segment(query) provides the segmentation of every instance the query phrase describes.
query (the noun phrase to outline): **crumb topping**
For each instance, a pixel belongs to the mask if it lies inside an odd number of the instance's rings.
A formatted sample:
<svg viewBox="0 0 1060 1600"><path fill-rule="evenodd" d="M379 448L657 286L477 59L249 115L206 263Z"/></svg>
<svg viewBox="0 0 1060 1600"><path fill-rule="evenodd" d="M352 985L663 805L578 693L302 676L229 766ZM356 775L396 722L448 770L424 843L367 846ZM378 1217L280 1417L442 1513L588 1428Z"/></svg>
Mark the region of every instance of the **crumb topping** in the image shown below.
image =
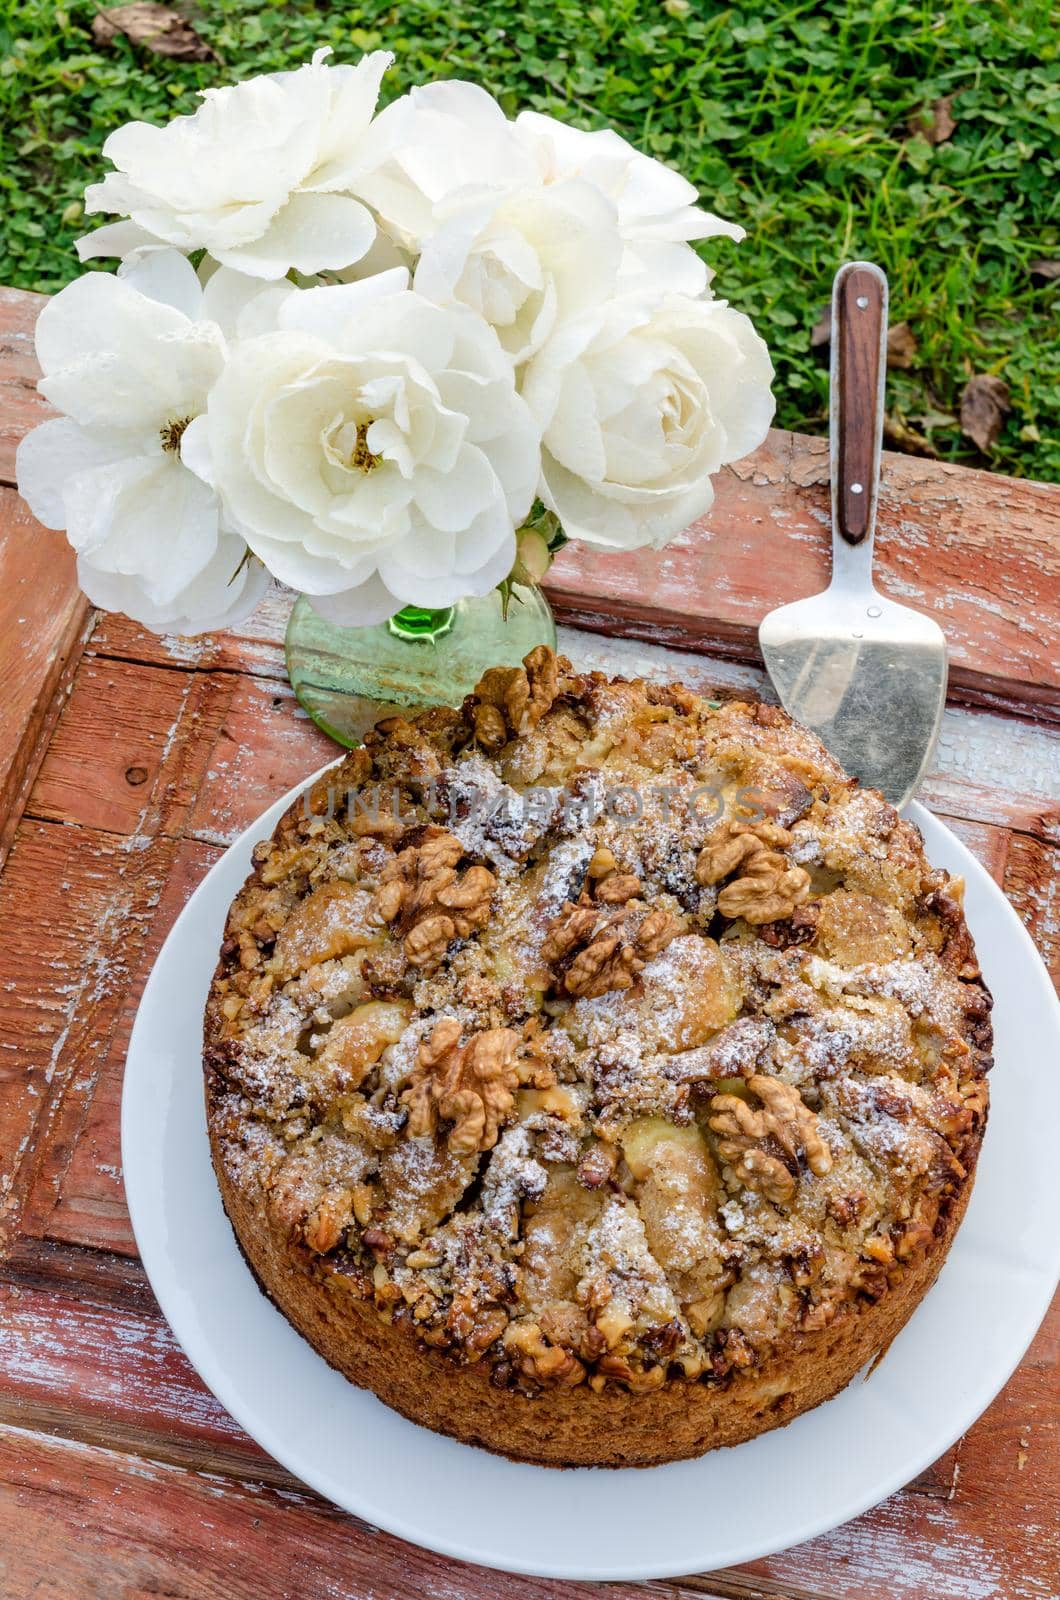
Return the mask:
<svg viewBox="0 0 1060 1600"><path fill-rule="evenodd" d="M457 1361L487 1362L494 1384L517 1388L619 1384L639 1394L671 1381L721 1383L881 1297L930 1249L973 1168L986 1119L991 1010L961 909L961 884L927 865L919 833L878 796L848 779L815 739L772 706L702 700L685 689L574 673L568 661L540 648L518 669L493 669L460 708L387 719L284 816L231 909L207 1011L206 1056L211 1123L231 1180L259 1203L308 1273L326 1274Z"/></svg>

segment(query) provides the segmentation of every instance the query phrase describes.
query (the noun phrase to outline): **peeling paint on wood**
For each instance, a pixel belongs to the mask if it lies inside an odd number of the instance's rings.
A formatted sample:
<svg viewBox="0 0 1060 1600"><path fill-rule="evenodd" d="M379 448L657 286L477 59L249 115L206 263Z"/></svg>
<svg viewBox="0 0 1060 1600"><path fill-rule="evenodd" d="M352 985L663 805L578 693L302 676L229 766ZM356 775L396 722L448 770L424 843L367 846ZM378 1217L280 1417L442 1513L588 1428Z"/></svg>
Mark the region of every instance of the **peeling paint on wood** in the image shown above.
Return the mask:
<svg viewBox="0 0 1060 1600"><path fill-rule="evenodd" d="M50 409L35 389L39 372L33 345L33 329L40 310L46 302L46 296L0 287L0 482L13 484L15 480L14 465L16 447L26 431L50 414Z"/></svg>
<svg viewBox="0 0 1060 1600"><path fill-rule="evenodd" d="M15 825L82 650L90 622L91 608L77 587L74 554L60 533L39 528L13 491L0 489L0 637L5 653L4 681L0 693L0 866L8 850Z"/></svg>

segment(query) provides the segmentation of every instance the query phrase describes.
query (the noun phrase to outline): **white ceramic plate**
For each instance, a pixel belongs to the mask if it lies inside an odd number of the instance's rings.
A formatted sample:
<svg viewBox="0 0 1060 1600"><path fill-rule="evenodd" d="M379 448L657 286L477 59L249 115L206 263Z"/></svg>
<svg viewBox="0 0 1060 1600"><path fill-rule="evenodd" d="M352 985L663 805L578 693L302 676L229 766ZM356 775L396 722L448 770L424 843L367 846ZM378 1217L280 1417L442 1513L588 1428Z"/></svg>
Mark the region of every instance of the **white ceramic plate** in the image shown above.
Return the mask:
<svg viewBox="0 0 1060 1600"><path fill-rule="evenodd" d="M967 913L995 1001L996 1052L990 1121L971 1206L940 1278L874 1374L782 1430L693 1461L645 1470L553 1470L512 1463L416 1427L332 1371L261 1294L239 1252L221 1204L209 1157L201 1077L201 1017L228 906L249 871L253 843L269 833L296 791L276 803L215 865L184 909L158 958L141 1002L129 1050L122 1105L122 1147L126 1192L138 1246L158 1300L185 1352L211 1390L255 1440L310 1487L371 1524L454 1557L513 1571L577 1579L644 1579L707 1570L755 1559L824 1532L879 1502L935 1460L980 1414L1010 1376L1046 1311L1060 1264L1055 1133L1050 1116L1060 1044L1060 1010L1042 964L1015 913L987 874L944 826L914 805L932 862L966 876Z"/></svg>

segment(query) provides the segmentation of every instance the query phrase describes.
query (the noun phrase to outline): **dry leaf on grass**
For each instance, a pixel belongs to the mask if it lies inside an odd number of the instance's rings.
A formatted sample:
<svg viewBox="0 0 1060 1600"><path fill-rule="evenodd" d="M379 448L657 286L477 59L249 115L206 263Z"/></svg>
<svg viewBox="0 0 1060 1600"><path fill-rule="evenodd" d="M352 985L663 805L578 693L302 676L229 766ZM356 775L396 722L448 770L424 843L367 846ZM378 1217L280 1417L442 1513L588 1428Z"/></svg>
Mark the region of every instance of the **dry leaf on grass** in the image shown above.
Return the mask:
<svg viewBox="0 0 1060 1600"><path fill-rule="evenodd" d="M932 110L932 125L926 136L932 144L938 144L949 140L956 128L956 122L952 114L953 96L940 97L934 104Z"/></svg>
<svg viewBox="0 0 1060 1600"><path fill-rule="evenodd" d="M960 417L962 433L974 442L983 453L988 453L996 442L1005 419L1011 409L1009 388L1003 380L994 375L976 375L966 385L961 396Z"/></svg>
<svg viewBox="0 0 1060 1600"><path fill-rule="evenodd" d="M96 44L105 45L122 35L158 55L184 61L217 60L215 53L180 14L166 6L142 1L98 12L92 23L92 33Z"/></svg>
<svg viewBox="0 0 1060 1600"><path fill-rule="evenodd" d="M884 444L889 448L908 454L934 460L939 459L939 453L927 437L912 427L903 419L896 415L889 414L884 417L883 432Z"/></svg>
<svg viewBox="0 0 1060 1600"><path fill-rule="evenodd" d="M1029 261L1027 269L1031 277L1038 283L1045 284L1060 278L1060 260L1039 259Z"/></svg>
<svg viewBox="0 0 1060 1600"><path fill-rule="evenodd" d="M911 133L915 135L919 134L931 145L937 145L950 139L957 125L952 113L954 96L950 95L936 100L930 108L924 108L909 119L907 125Z"/></svg>
<svg viewBox="0 0 1060 1600"><path fill-rule="evenodd" d="M888 327L887 340L887 367L906 369L913 365L918 352L918 342L908 322L903 321Z"/></svg>

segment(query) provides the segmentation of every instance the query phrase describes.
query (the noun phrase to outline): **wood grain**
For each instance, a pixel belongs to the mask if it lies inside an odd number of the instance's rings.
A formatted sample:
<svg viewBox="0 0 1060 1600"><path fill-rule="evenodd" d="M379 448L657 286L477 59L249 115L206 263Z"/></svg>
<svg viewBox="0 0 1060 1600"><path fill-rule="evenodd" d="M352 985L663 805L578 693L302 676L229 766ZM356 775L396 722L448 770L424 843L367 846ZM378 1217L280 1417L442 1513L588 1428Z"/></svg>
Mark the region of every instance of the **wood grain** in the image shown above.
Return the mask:
<svg viewBox="0 0 1060 1600"><path fill-rule="evenodd" d="M79 1108L77 1136L67 1143L68 1159L39 1168L23 1221L23 1234L33 1230L50 1240L103 1248L136 1258L136 1247L126 1205L121 1171L120 1102L126 1052L141 993L166 936L186 901L221 852L192 840L156 854L165 864L164 878L149 877L143 888L155 901L143 937L127 963L126 976L113 1009L100 1016L99 1048L92 1054L96 1065L91 1090L85 1082L84 1104ZM74 1108L71 1101L67 1119L72 1122Z"/></svg>
<svg viewBox="0 0 1060 1600"><path fill-rule="evenodd" d="M340 753L299 708L288 683L228 673L191 672L93 656L85 661L27 802L28 815L47 820L73 822L130 836L163 832L227 845L281 794ZM128 714L116 715L117 707L128 705Z"/></svg>
<svg viewBox="0 0 1060 1600"><path fill-rule="evenodd" d="M92 1164L84 1198L75 1189L69 1203L86 1225L57 1223L58 1237L91 1235L90 1242L132 1244L120 1184L116 1093L112 1099L105 1138L98 1139L89 1112L118 1027L126 1028L149 967L143 951L152 932L157 950L163 930L155 921L168 883L175 885L168 906L174 916L194 879L209 864L201 849L164 836L130 839L82 828L23 822L0 882L0 916L7 931L0 945L0 1260L16 1233L44 1234L75 1154L74 1178ZM79 1143L87 1125L91 1143L82 1150Z"/></svg>
<svg viewBox="0 0 1060 1600"><path fill-rule="evenodd" d="M1030 935L1041 953L1055 985L1060 991L1060 872L1055 853L1037 839L1013 833L1009 840L1003 884L1006 893L1018 911Z"/></svg>
<svg viewBox="0 0 1060 1600"><path fill-rule="evenodd" d="M283 648L284 633L293 597L292 592L274 584L251 617L234 631L188 638L154 634L120 614L102 614L92 637L92 652L102 657L136 661L152 665L238 673L287 681Z"/></svg>
<svg viewBox="0 0 1060 1600"><path fill-rule="evenodd" d="M33 349L33 331L37 317L48 297L29 292L0 287L0 482L11 484L15 483L15 453L19 442L27 431L50 414L50 409L36 390L39 369Z"/></svg>
<svg viewBox="0 0 1060 1600"><path fill-rule="evenodd" d="M628 1584L582 1585L511 1576L451 1561L413 1547L338 1513L305 1491L275 1488L264 1482L239 1482L11 1427L0 1429L0 1528L3 1532L9 1587L0 1590L5 1600L147 1600L148 1596L185 1600L296 1600L514 1600L646 1600L649 1591L672 1600L700 1600L717 1592L707 1584L667 1583L648 1589Z"/></svg>
<svg viewBox="0 0 1060 1600"><path fill-rule="evenodd" d="M0 918L6 934L0 944L0 1247L16 1225L32 1163L47 1156L50 1118L77 1066L90 1075L107 985L106 958L123 892L124 855L116 840L78 836L76 850L63 829L22 826L0 882Z"/></svg>
<svg viewBox="0 0 1060 1600"><path fill-rule="evenodd" d="M881 379L885 366L886 318L886 285L878 270L847 263L837 275L833 291L832 378L835 429L837 434L835 501L837 532L852 547L862 543L872 528L875 511L879 448L883 421Z"/></svg>
<svg viewBox="0 0 1060 1600"><path fill-rule="evenodd" d="M74 1294L0 1284L0 1323L5 1331L0 1347L0 1410L5 1421L47 1427L74 1437L118 1437L111 1427L121 1426L124 1438L141 1450L168 1459L167 1446L195 1441L194 1459L198 1466L219 1468L223 1456L230 1470L236 1457L243 1476L260 1476L264 1454L249 1440L196 1376L156 1307L146 1310L93 1304L84 1291Z"/></svg>
<svg viewBox="0 0 1060 1600"><path fill-rule="evenodd" d="M5 856L28 788L34 776L85 639L91 608L77 587L74 556L62 534L41 528L9 489L0 493L0 637L4 655L4 679L0 697L0 866Z"/></svg>

